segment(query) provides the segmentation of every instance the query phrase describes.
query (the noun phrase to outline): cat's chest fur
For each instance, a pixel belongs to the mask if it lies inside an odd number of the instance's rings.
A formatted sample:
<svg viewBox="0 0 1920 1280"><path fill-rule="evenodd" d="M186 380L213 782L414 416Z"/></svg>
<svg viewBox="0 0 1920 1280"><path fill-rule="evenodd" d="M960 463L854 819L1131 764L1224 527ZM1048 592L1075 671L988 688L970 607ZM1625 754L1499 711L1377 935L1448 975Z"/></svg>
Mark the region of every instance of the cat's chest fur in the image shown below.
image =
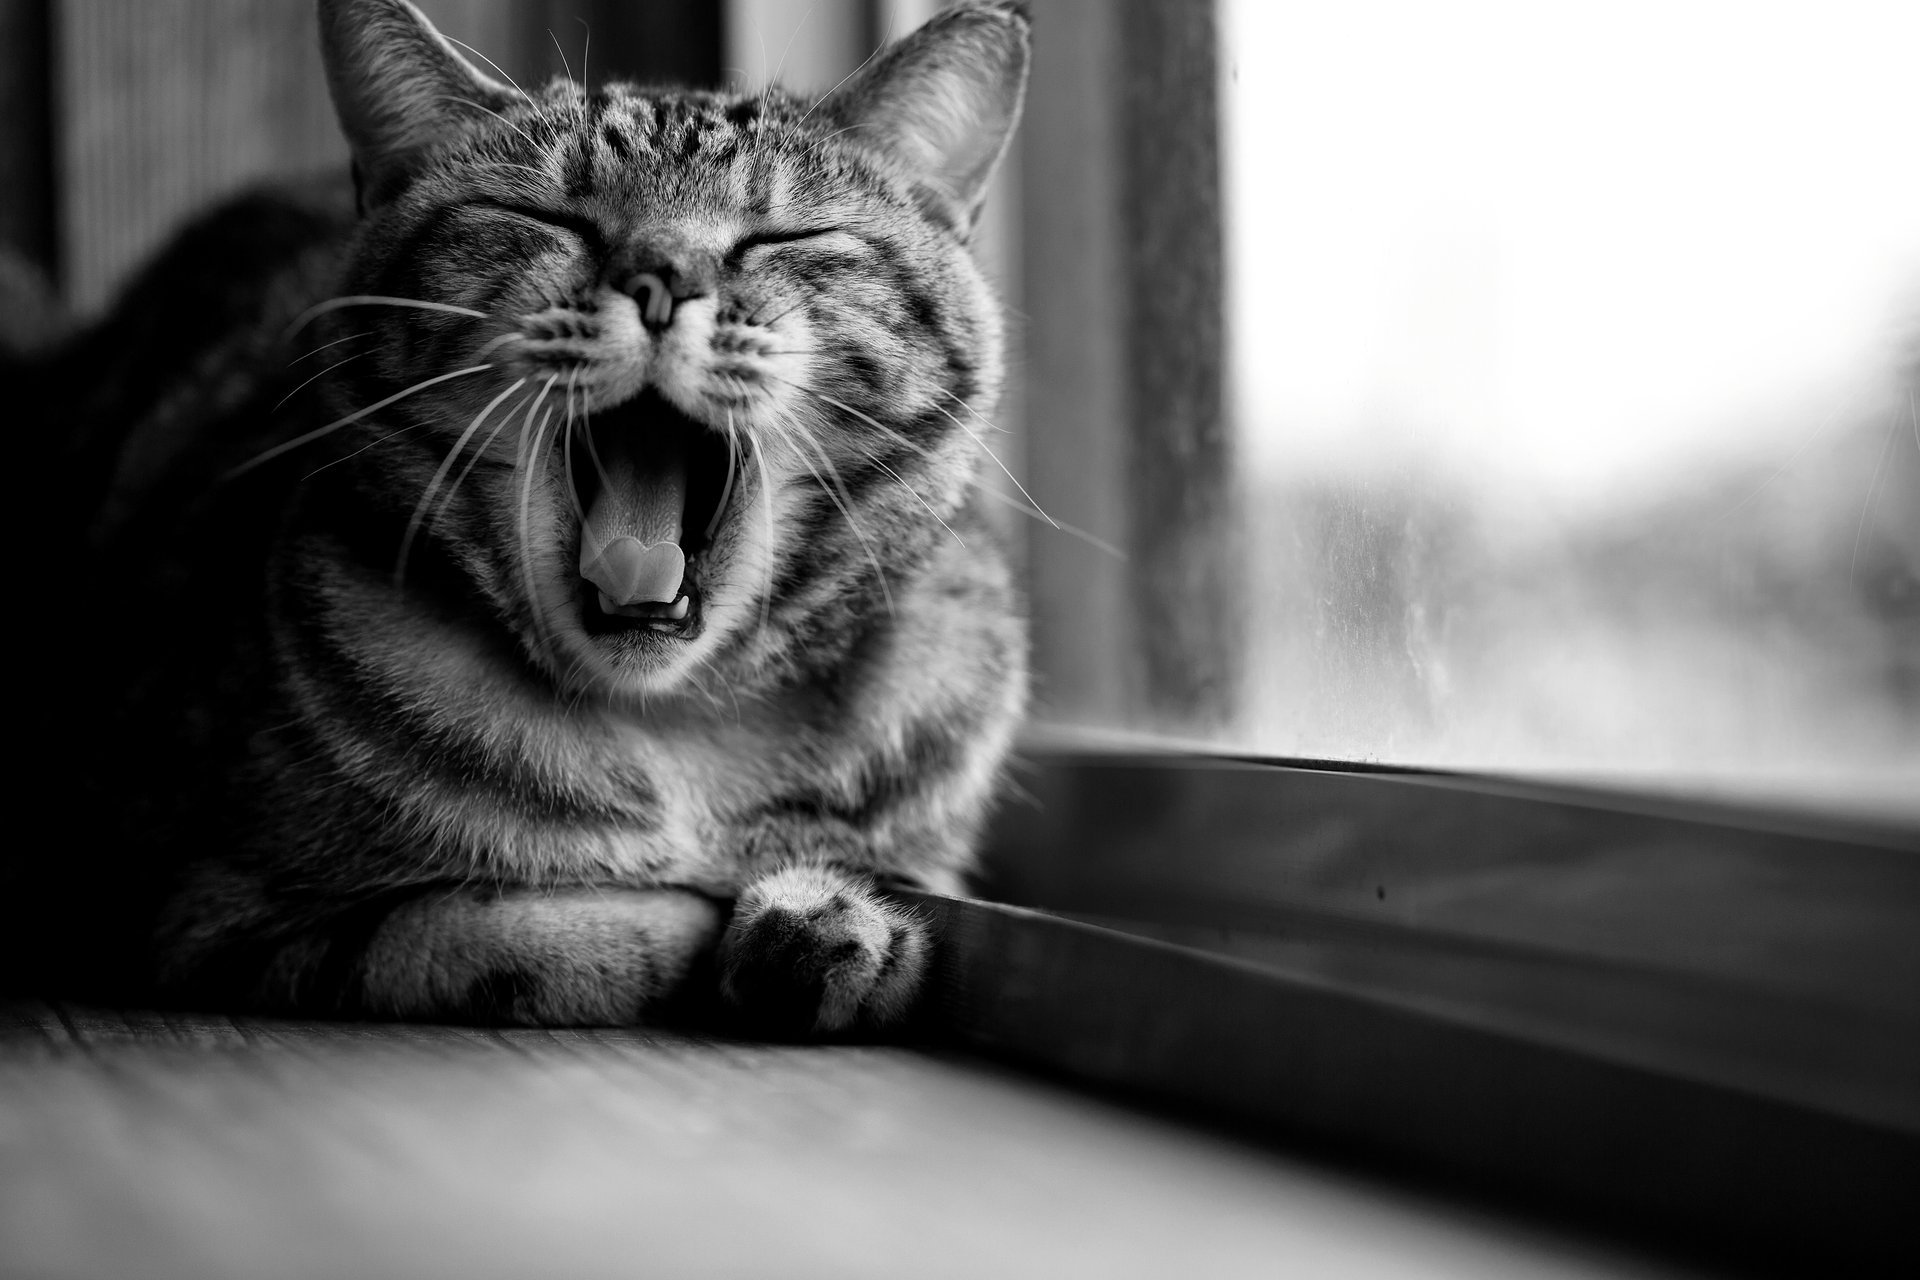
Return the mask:
<svg viewBox="0 0 1920 1280"><path fill-rule="evenodd" d="M946 888L956 884L971 813L944 814L940 790L897 812L929 765L967 779L966 795L992 777L1018 704L1018 686L994 682L994 672L1018 661L1020 634L1005 610L980 608L979 599L1005 592L1004 569L952 543L937 550L921 577L901 584L888 612L865 628L835 671L739 690L710 688L621 702L559 698L492 629L388 589L369 574L334 566L319 605L276 620L274 671L282 707L307 725L326 724L329 731L274 750L285 725L263 727L262 756L276 767L296 756L306 792L346 785L386 813L386 830L433 832L422 875L484 868L489 877L516 882L683 886L726 897L792 854L794 833L829 825L859 837L837 842L836 858L896 882Z"/></svg>

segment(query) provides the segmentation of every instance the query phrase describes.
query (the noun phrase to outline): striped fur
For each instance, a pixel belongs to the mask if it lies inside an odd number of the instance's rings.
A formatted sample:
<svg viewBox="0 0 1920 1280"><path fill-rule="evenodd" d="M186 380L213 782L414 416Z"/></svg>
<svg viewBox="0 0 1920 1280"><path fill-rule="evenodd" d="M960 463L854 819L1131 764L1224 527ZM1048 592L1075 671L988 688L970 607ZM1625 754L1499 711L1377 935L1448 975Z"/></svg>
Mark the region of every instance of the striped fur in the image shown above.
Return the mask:
<svg viewBox="0 0 1920 1280"><path fill-rule="evenodd" d="M551 85L529 95L473 70L403 0L321 0L328 72L355 157L359 216L338 217L324 199L264 194L215 214L154 264L115 314L44 367L55 514L81 552L46 586L80 611L109 609L62 660L67 694L46 708L59 778L94 826L82 849L15 872L40 919L11 928L16 951L44 974L78 967L176 999L258 1009L545 1022L630 1021L705 983L771 1027L829 1029L889 1020L906 1009L925 959L919 927L876 890L960 884L1024 698L1024 636L1008 573L976 501L1000 370L998 309L964 245L983 183L1017 115L1026 60L1024 15L984 0L951 8L827 99ZM592 432L661 402L735 449L734 490L688 573L691 621L681 630L608 624L577 569ZM671 321L647 324L645 277L671 286Z"/></svg>

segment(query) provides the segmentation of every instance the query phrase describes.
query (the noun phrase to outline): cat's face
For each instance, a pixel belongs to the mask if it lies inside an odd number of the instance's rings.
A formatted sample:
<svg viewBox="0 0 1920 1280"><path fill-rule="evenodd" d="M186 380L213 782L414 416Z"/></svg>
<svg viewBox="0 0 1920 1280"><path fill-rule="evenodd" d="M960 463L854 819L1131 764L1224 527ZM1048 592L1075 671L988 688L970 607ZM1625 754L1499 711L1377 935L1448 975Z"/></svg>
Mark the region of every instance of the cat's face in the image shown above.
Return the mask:
<svg viewBox="0 0 1920 1280"><path fill-rule="evenodd" d="M417 495L412 535L441 546L563 687L618 698L700 688L702 668L767 668L815 630L891 604L888 584L928 553L971 492L998 372L997 311L964 247L965 228L1018 105L1025 24L992 5L965 9L817 108L778 92L738 97L607 89L589 95L563 80L532 96L481 80L397 0L355 0L323 7L330 68L370 208L344 292L432 303L336 312L338 333L364 332L368 357L344 368L346 397L367 404L432 378L453 375L396 402L375 437L398 501ZM389 419L420 427L392 436Z"/></svg>

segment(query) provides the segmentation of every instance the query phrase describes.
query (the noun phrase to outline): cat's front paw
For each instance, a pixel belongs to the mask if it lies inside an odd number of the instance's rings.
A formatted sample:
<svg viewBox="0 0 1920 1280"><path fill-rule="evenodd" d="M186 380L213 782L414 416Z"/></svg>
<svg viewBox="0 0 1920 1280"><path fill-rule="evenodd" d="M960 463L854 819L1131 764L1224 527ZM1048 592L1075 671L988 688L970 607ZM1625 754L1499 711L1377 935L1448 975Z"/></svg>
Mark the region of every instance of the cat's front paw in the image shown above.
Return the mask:
<svg viewBox="0 0 1920 1280"><path fill-rule="evenodd" d="M909 1009L925 969L928 946L924 924L908 912L881 899L864 879L825 868L802 866L783 869L750 885L741 895L719 949L722 995L760 1025L789 1033L837 1031L859 1024L878 1025L897 1020Z"/></svg>

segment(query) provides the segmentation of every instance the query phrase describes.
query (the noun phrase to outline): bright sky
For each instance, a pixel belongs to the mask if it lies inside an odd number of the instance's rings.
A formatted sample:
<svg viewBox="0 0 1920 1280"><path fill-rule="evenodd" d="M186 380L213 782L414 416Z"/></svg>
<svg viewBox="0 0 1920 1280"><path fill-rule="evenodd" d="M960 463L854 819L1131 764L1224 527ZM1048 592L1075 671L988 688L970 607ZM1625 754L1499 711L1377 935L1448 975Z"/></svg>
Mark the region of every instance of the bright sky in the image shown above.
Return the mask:
<svg viewBox="0 0 1920 1280"><path fill-rule="evenodd" d="M1582 487L1716 449L1776 454L1885 363L1902 314L1920 317L1920 3L1489 0L1225 0L1235 330L1242 411L1256 462L1266 465L1412 448L1487 474L1512 473Z"/></svg>

